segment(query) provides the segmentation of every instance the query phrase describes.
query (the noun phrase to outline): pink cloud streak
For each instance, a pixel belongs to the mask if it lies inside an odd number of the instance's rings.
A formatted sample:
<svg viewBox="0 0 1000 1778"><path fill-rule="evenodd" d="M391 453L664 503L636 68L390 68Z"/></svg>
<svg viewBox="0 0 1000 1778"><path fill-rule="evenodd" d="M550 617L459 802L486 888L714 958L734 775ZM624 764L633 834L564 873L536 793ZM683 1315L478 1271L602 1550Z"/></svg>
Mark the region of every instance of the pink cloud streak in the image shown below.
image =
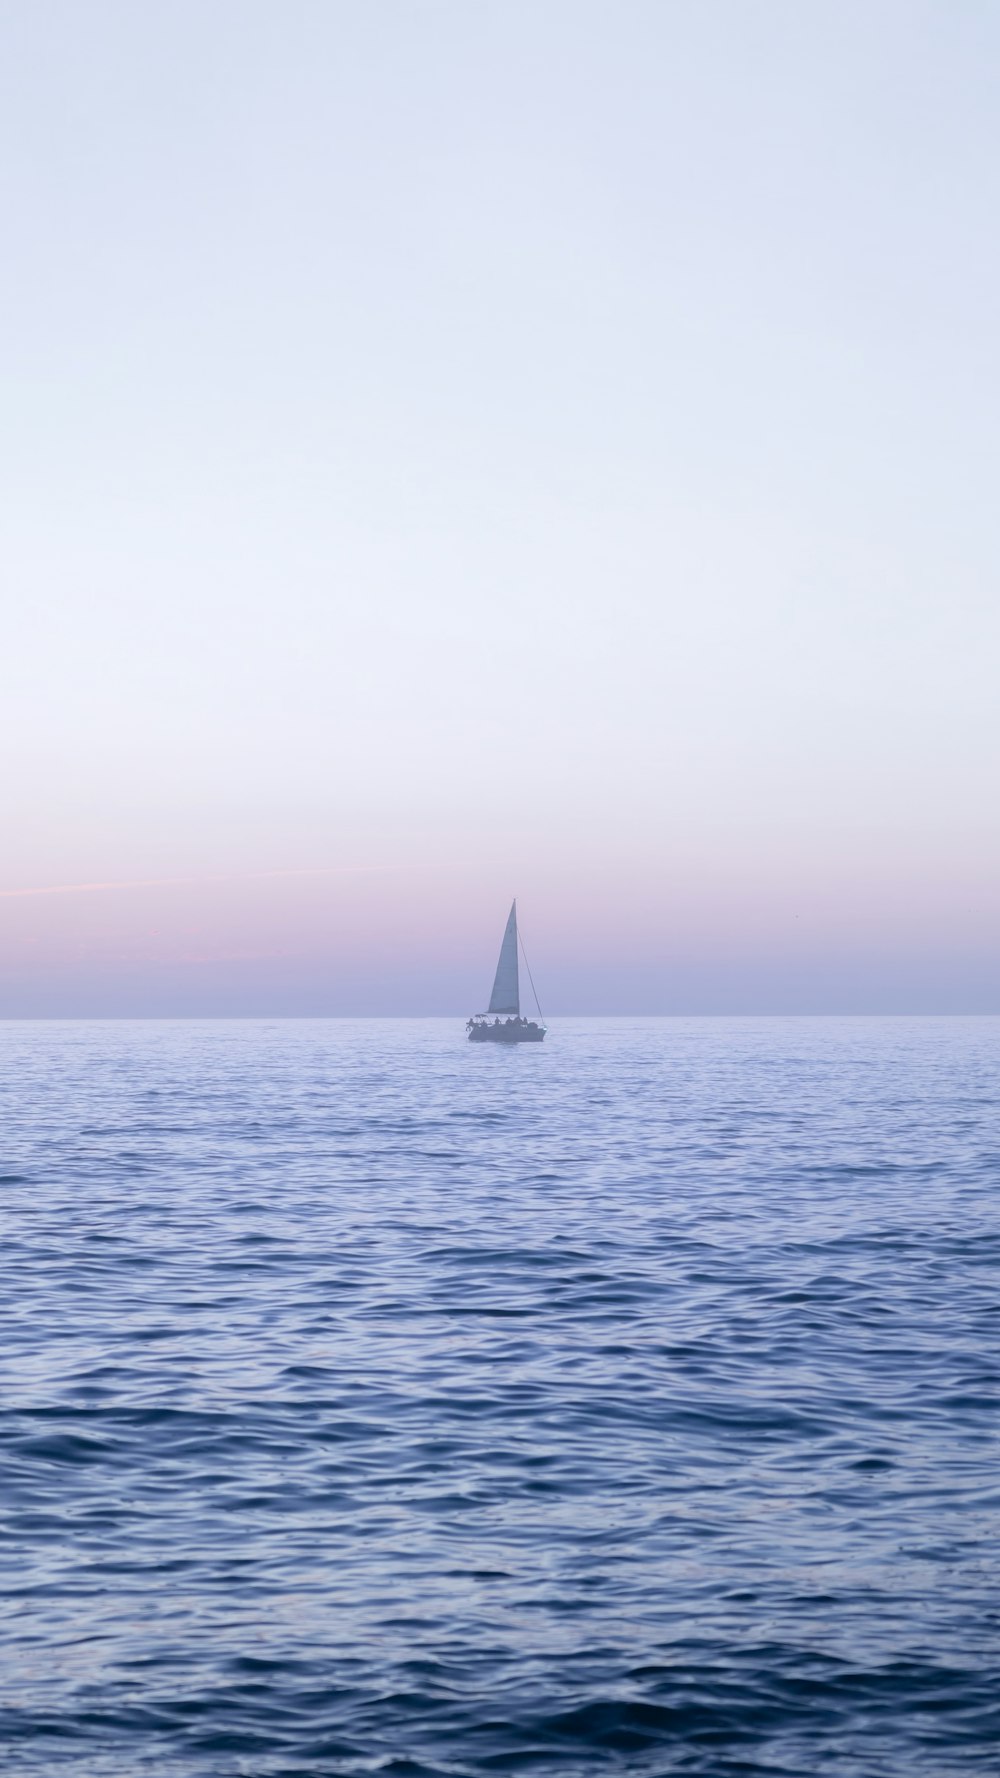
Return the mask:
<svg viewBox="0 0 1000 1778"><path fill-rule="evenodd" d="M393 867L385 865L352 865L348 866L226 874L210 876L125 880L0 889L0 899L6 899L93 893L105 891L142 889L172 886L200 886L219 883L312 878L386 871Z"/></svg>

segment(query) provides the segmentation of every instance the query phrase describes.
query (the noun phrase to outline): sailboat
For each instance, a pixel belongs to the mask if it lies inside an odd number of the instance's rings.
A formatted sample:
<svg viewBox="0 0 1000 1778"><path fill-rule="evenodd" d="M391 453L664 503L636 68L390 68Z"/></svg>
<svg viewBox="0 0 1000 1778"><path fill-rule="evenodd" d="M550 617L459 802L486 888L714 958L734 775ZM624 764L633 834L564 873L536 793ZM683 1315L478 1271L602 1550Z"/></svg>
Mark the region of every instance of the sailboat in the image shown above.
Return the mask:
<svg viewBox="0 0 1000 1778"><path fill-rule="evenodd" d="M522 1017L520 1010L518 955L519 941L515 898L512 904L503 937L488 1012L473 1015L467 1022L467 1031L470 1041L507 1043L542 1042L546 1032L535 993L538 1023Z"/></svg>

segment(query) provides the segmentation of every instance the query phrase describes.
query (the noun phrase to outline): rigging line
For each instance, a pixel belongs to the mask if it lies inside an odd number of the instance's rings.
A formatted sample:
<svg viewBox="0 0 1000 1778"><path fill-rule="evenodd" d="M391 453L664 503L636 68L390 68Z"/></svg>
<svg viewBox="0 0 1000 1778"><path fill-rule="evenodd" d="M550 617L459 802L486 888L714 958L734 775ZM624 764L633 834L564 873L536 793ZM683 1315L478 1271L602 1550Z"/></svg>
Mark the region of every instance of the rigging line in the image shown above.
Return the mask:
<svg viewBox="0 0 1000 1778"><path fill-rule="evenodd" d="M544 1023L544 1018L531 972L531 971L519 926L518 929L518 940L532 990L540 1020Z"/></svg>

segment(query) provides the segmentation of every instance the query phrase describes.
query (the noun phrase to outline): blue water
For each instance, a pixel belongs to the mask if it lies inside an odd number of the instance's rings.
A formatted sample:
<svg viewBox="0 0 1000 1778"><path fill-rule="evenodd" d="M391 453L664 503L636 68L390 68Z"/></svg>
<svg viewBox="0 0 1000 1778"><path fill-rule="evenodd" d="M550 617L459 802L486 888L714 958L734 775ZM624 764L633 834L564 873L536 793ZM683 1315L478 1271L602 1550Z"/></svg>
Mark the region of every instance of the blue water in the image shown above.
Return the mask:
<svg viewBox="0 0 1000 1778"><path fill-rule="evenodd" d="M544 1046L494 1050L466 1044L460 1021L7 1024L0 1027L3 1336L0 1345L0 1770L91 1778L531 1773L865 1778L992 1773L1000 1766L1000 1020L639 1020L557 1022Z"/></svg>

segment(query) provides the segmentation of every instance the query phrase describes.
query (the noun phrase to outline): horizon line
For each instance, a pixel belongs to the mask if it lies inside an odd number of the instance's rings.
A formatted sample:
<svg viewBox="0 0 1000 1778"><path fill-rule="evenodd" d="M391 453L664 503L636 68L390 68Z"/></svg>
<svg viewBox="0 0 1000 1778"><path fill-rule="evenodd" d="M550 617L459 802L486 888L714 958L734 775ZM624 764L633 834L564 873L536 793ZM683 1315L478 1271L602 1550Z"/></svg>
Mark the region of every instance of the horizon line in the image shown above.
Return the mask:
<svg viewBox="0 0 1000 1778"><path fill-rule="evenodd" d="M296 1022L376 1022L431 1021L452 1023L467 1020L468 1013L267 1012L225 1012L7 1013L0 1011L0 1023L135 1022L165 1023L186 1022L254 1022L262 1020ZM545 1022L582 1020L767 1019L1000 1019L1000 1007L994 1010L908 1011L885 1009L877 1011L849 1010L726 1011L678 1010L667 1012L559 1012L545 1015Z"/></svg>

